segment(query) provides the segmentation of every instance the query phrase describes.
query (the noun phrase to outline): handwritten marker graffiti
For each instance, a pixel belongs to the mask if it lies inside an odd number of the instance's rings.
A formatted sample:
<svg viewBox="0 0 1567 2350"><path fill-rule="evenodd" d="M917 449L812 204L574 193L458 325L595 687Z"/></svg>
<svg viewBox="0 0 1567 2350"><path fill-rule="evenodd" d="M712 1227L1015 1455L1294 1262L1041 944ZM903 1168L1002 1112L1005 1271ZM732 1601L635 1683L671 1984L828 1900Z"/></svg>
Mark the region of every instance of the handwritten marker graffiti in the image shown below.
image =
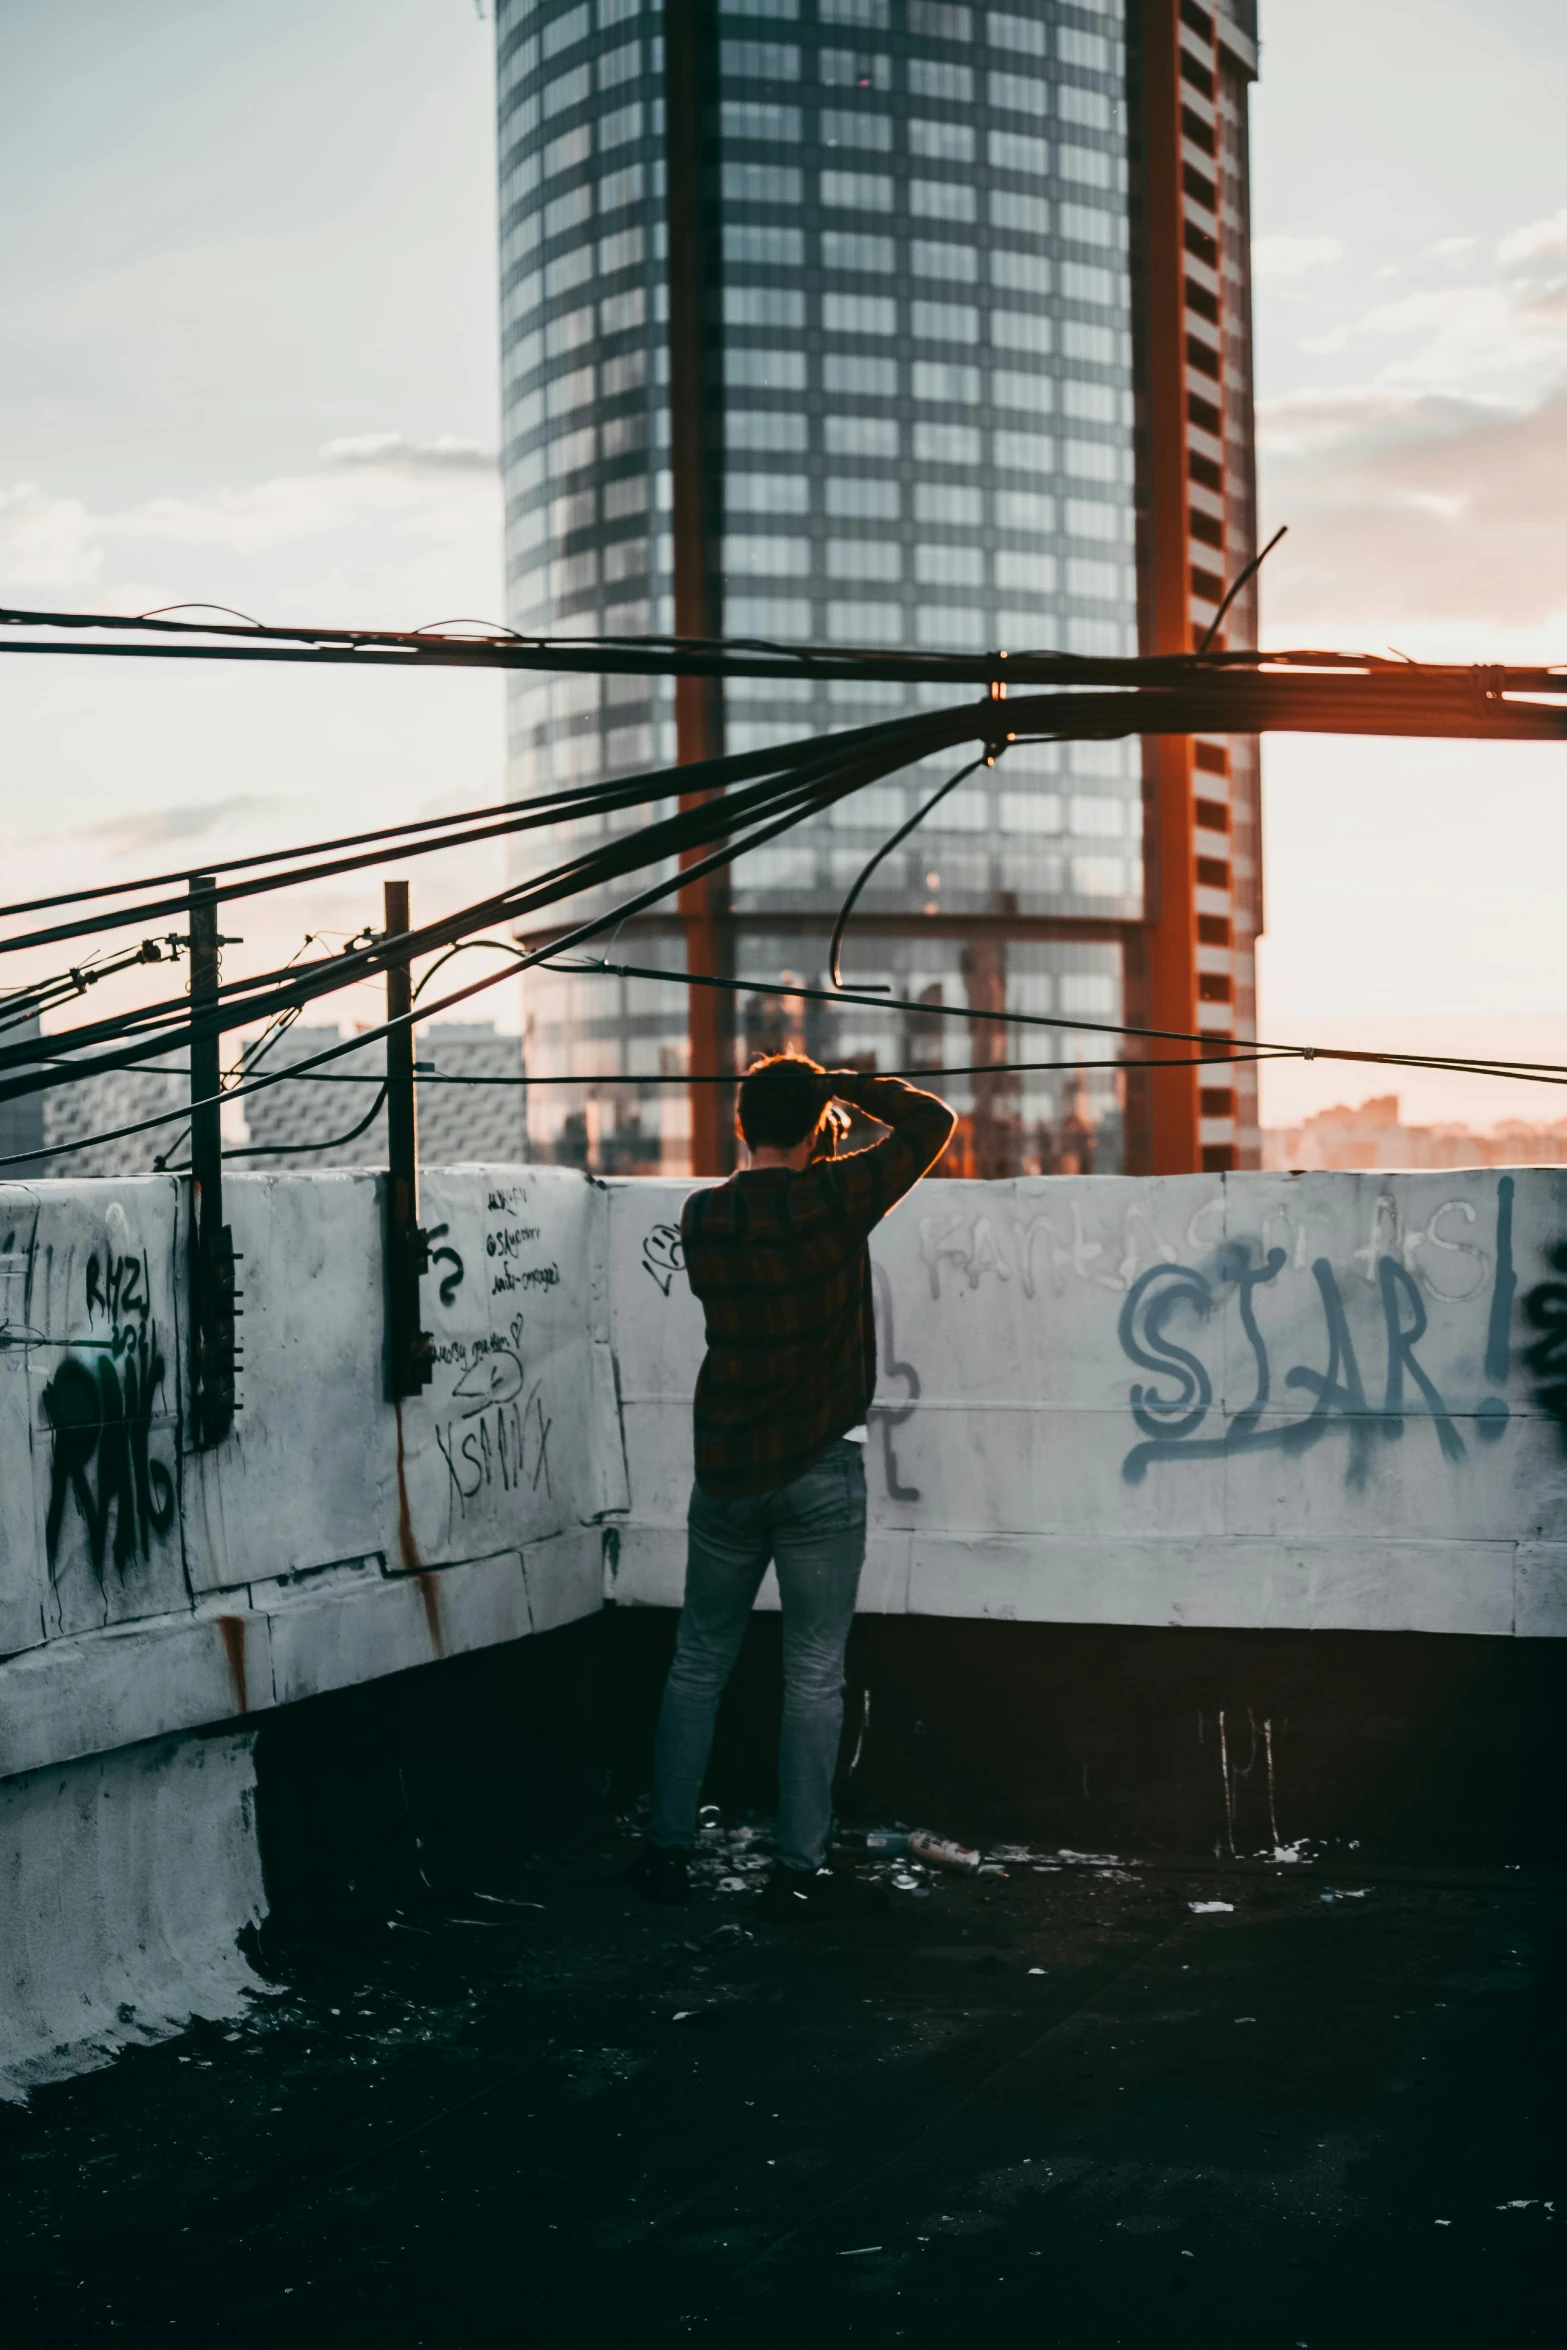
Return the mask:
<svg viewBox="0 0 1567 2350"><path fill-rule="evenodd" d="M642 1256L644 1268L659 1286L664 1296L668 1298L676 1274L684 1270L683 1246L679 1226L668 1223L661 1223L654 1226L644 1238Z"/></svg>
<svg viewBox="0 0 1567 2350"><path fill-rule="evenodd" d="M1369 1401L1333 1266L1321 1255L1309 1265L1321 1309L1327 1358L1324 1370L1298 1363L1284 1375L1283 1387L1313 1398L1309 1413L1263 1425L1274 1387L1269 1352L1255 1311L1256 1292L1274 1283L1288 1261L1285 1249L1274 1247L1256 1264L1244 1242L1228 1242L1220 1251L1214 1278L1196 1267L1168 1262L1152 1266L1134 1282L1121 1309L1117 1337L1128 1360L1155 1379L1131 1385L1131 1416L1145 1441L1131 1448L1121 1466L1126 1483L1140 1483L1154 1462L1208 1460L1267 1450L1300 1455L1337 1429L1348 1439L1347 1483L1357 1491L1368 1481L1374 1442L1402 1439L1409 1416L1430 1419L1442 1456L1454 1464L1468 1457L1456 1416L1415 1352L1429 1327L1429 1312L1414 1274L1399 1255L1367 1253L1367 1275L1378 1287L1385 1335L1385 1386L1380 1406ZM1223 1293L1232 1287L1255 1372L1255 1393L1218 1436L1199 1436L1215 1398L1205 1361L1182 1339L1210 1318ZM1496 1272L1486 1338L1485 1377L1501 1385L1507 1373L1510 1308L1516 1284L1512 1255L1513 1178L1501 1177L1498 1188ZM1567 1427L1567 1288L1544 1284L1527 1302L1532 1321L1549 1332L1528 1358L1559 1377L1560 1417ZM1469 1413L1475 1438L1494 1443L1508 1427L1509 1407L1501 1396L1488 1395ZM1412 1245L1433 1239L1436 1217ZM1557 1261L1567 1271L1567 1249Z"/></svg>

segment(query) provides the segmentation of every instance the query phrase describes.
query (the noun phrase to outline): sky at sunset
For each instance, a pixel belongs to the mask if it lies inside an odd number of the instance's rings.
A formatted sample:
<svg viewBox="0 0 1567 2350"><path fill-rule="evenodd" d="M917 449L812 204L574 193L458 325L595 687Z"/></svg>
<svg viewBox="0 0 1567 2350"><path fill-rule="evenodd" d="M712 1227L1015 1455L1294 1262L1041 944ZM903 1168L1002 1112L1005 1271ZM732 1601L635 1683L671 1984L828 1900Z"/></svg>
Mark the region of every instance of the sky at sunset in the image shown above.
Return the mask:
<svg viewBox="0 0 1567 2350"><path fill-rule="evenodd" d="M11 603L128 609L200 597L267 617L401 626L501 611L491 27L466 0L2 0L0 31L0 596ZM1291 526L1264 574L1264 639L1465 660L1567 658L1567 10L1540 0L1262 0L1263 70L1253 115L1263 529ZM1268 931L1262 951L1263 1030L1282 1037L1567 1058L1567 950L1556 902L1567 859L1567 750L1272 739L1265 751ZM3 670L10 895L495 797L502 775L502 692L494 677L399 679L7 659ZM245 915L243 962L293 953L306 929L351 931L377 911L366 885ZM1567 1116L1567 1096L1482 1081L1392 1079L1414 1114ZM1389 1088L1317 1065L1266 1077L1268 1118ZM416 911L477 895L494 873L475 857L415 871ZM516 1025L515 983L473 1008Z"/></svg>

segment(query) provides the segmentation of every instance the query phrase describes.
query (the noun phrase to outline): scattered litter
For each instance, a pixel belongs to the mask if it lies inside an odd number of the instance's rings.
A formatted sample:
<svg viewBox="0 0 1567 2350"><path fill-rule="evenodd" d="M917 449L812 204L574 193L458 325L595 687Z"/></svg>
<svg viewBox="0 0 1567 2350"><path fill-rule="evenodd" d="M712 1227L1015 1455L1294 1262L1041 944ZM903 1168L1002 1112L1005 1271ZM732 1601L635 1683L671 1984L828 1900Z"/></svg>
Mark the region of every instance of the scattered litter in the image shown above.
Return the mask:
<svg viewBox="0 0 1567 2350"><path fill-rule="evenodd" d="M985 1855L985 1859L1005 1864L1022 1865L1036 1862L1038 1858L1033 1849L1026 1845L1004 1844L990 1848Z"/></svg>
<svg viewBox="0 0 1567 2350"><path fill-rule="evenodd" d="M705 1805L699 1817L698 1838L689 1863L690 1878L698 1891L733 1895L759 1892L775 1853L775 1839L770 1829L746 1822L726 1828L716 1807Z"/></svg>
<svg viewBox="0 0 1567 2350"><path fill-rule="evenodd" d="M1083 1852L1064 1847L1058 1849L1057 1860L1063 1864L1104 1868L1117 1868L1137 1864L1124 1862L1122 1856L1108 1853Z"/></svg>
<svg viewBox="0 0 1567 2350"><path fill-rule="evenodd" d="M546 1905L538 1901L502 1897L482 1892L476 1892L474 1898L479 1901L508 1908L523 1910L543 1911Z"/></svg>
<svg viewBox="0 0 1567 2350"><path fill-rule="evenodd" d="M909 1857L930 1865L968 1874L976 1874L981 1865L980 1852L921 1828L911 1833L908 1844Z"/></svg>
<svg viewBox="0 0 1567 2350"><path fill-rule="evenodd" d="M672 2024L698 2027L709 2027L722 2024L725 2019L722 2009L712 2007L678 2011L671 2018Z"/></svg>
<svg viewBox="0 0 1567 2350"><path fill-rule="evenodd" d="M911 1832L907 1828L892 1827L868 1830L864 1842L867 1855L886 1858L903 1856L908 1852Z"/></svg>
<svg viewBox="0 0 1567 2350"><path fill-rule="evenodd" d="M1255 2024L1258 2019L1254 2016L1248 2015L1246 2016L1239 2016L1234 2019L1236 2024Z"/></svg>
<svg viewBox="0 0 1567 2350"><path fill-rule="evenodd" d="M1209 1901L1191 1901L1188 1905L1191 1911L1198 1914L1225 1912L1233 1912L1234 1904L1220 1900L1211 1900Z"/></svg>
<svg viewBox="0 0 1567 2350"><path fill-rule="evenodd" d="M1439 2218L1432 2223L1439 2227L1450 2227L1452 2223L1449 2219Z"/></svg>
<svg viewBox="0 0 1567 2350"><path fill-rule="evenodd" d="M1495 2206L1498 2211L1515 2210L1522 2210L1534 2207L1540 2200L1536 2198L1513 2199Z"/></svg>
<svg viewBox="0 0 1567 2350"><path fill-rule="evenodd" d="M1181 2257L1188 2258L1196 2257L1192 2251L1183 2249L1180 2254Z"/></svg>
<svg viewBox="0 0 1567 2350"><path fill-rule="evenodd" d="M975 1872L978 1876L1005 1878L1008 1874L1007 1868L1000 1863L982 1861Z"/></svg>
<svg viewBox="0 0 1567 2350"><path fill-rule="evenodd" d="M929 1887L923 1871L906 1864L899 1864L888 1871L885 1881L895 1890L911 1893L929 1893Z"/></svg>
<svg viewBox="0 0 1567 2350"><path fill-rule="evenodd" d="M1275 1844L1269 1856L1274 1863L1282 1865L1298 1864L1310 1860L1309 1839L1301 1838L1292 1842Z"/></svg>
<svg viewBox="0 0 1567 2350"><path fill-rule="evenodd" d="M1322 1892L1319 1896L1320 1901L1327 1903L1343 1900L1365 1898L1368 1888L1340 1889Z"/></svg>
<svg viewBox="0 0 1567 2350"><path fill-rule="evenodd" d="M1030 1968L1028 1971L1031 1976L1044 1976L1049 1971L1042 1967L1036 1966Z"/></svg>
<svg viewBox="0 0 1567 2350"><path fill-rule="evenodd" d="M884 2248L881 2244L862 2247L850 2248L840 2251L838 2257L854 2257L881 2252Z"/></svg>

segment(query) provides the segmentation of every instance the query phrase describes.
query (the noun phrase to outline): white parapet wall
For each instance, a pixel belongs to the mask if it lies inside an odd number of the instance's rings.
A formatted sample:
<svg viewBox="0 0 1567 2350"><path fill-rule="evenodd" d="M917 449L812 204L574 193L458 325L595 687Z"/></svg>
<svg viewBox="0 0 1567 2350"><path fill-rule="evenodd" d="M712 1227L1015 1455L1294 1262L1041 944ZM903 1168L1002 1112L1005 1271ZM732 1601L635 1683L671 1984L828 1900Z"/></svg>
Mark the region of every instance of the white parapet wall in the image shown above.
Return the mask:
<svg viewBox="0 0 1567 2350"><path fill-rule="evenodd" d="M400 1406L386 1402L379 1190L372 1175L240 1177L225 1187L243 1287L241 1408L231 1437L201 1454L187 1444L183 1190L169 1177L0 1190L0 1778L306 1697L626 1604L678 1603L701 1318L679 1262L680 1185L526 1168L434 1171L421 1184L433 1255L421 1302L437 1358L432 1388ZM1469 1173L927 1181L872 1240L881 1378L871 1426L868 1610L1044 1621L1544 1635L1567 1634L1567 1293L1552 1259L1567 1236L1567 1174Z"/></svg>
<svg viewBox="0 0 1567 2350"><path fill-rule="evenodd" d="M247 1737L267 1710L623 1606L679 1602L701 1319L679 1257L684 1183L589 1180L565 1169L432 1170L420 1179L433 1262L421 1296L437 1372L426 1394L386 1401L380 1186L371 1174L240 1176L224 1186L243 1288L241 1408L232 1434L209 1452L188 1445L185 1188L166 1176L0 1189L0 1865L12 1890L1 1945L0 2092L238 1995L246 1973L232 1939L259 1907ZM875 1612L1080 1624L1563 1638L1567 1613L1567 1173L1485 1172L928 1182L891 1214L871 1245L881 1370L868 1454L871 1524L862 1604ZM88 1936L49 1887L50 1851L104 1891ZM189 1810L205 1882L177 1887L177 1817ZM113 1856L117 1819L136 1865Z"/></svg>
<svg viewBox="0 0 1567 2350"><path fill-rule="evenodd" d="M1541 1635L1567 1634L1567 1454L1567 1297L1552 1256L1567 1234L1567 1180L1556 1170L928 1182L892 1213L871 1243L881 1371L868 1457L871 1527L862 1605L875 1611L1081 1623ZM701 1314L680 1272L678 1221L685 1185L635 1182L611 1190L610 1288L631 1500L613 1590L618 1602L678 1603L690 1467L689 1398L702 1351Z"/></svg>

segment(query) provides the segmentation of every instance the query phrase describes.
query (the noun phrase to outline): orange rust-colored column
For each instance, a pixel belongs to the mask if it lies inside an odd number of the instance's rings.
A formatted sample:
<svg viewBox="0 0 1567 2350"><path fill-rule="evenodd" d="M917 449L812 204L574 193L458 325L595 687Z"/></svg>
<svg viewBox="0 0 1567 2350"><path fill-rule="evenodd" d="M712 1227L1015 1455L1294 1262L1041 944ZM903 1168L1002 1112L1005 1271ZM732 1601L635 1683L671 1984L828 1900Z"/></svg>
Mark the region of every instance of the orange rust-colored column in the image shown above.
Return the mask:
<svg viewBox="0 0 1567 2350"><path fill-rule="evenodd" d="M711 104L715 25L711 0L665 0L666 119L670 302L671 459L673 483L673 585L676 636L708 639L720 634L719 580L714 558L718 496L714 444L715 416L707 385L710 259L704 201L703 103ZM707 874L686 883L679 894L688 972L725 975L729 953L728 886L723 874ZM682 766L717 757L722 753L723 721L721 690L717 680L684 676L675 681L677 759ZM725 1174L734 1164L732 1091L727 1085L690 1084L691 1169L694 1174ZM733 1066L732 1001L721 989L689 988L688 1035L692 1076ZM681 810L704 804L708 793L682 793ZM705 852L693 849L682 856L688 866Z"/></svg>
<svg viewBox="0 0 1567 2350"><path fill-rule="evenodd" d="M1143 594L1145 654L1180 654L1192 650L1186 481L1186 336L1179 0L1145 0L1141 11L1143 310ZM1192 743L1188 737L1145 738L1144 753L1149 841L1144 1013L1150 1026L1187 1032L1197 1029L1196 880ZM1173 1068L1149 1072L1146 1085L1146 1172L1194 1171L1200 1164L1198 1070ZM1152 1045L1150 1055L1174 1056L1184 1048Z"/></svg>

